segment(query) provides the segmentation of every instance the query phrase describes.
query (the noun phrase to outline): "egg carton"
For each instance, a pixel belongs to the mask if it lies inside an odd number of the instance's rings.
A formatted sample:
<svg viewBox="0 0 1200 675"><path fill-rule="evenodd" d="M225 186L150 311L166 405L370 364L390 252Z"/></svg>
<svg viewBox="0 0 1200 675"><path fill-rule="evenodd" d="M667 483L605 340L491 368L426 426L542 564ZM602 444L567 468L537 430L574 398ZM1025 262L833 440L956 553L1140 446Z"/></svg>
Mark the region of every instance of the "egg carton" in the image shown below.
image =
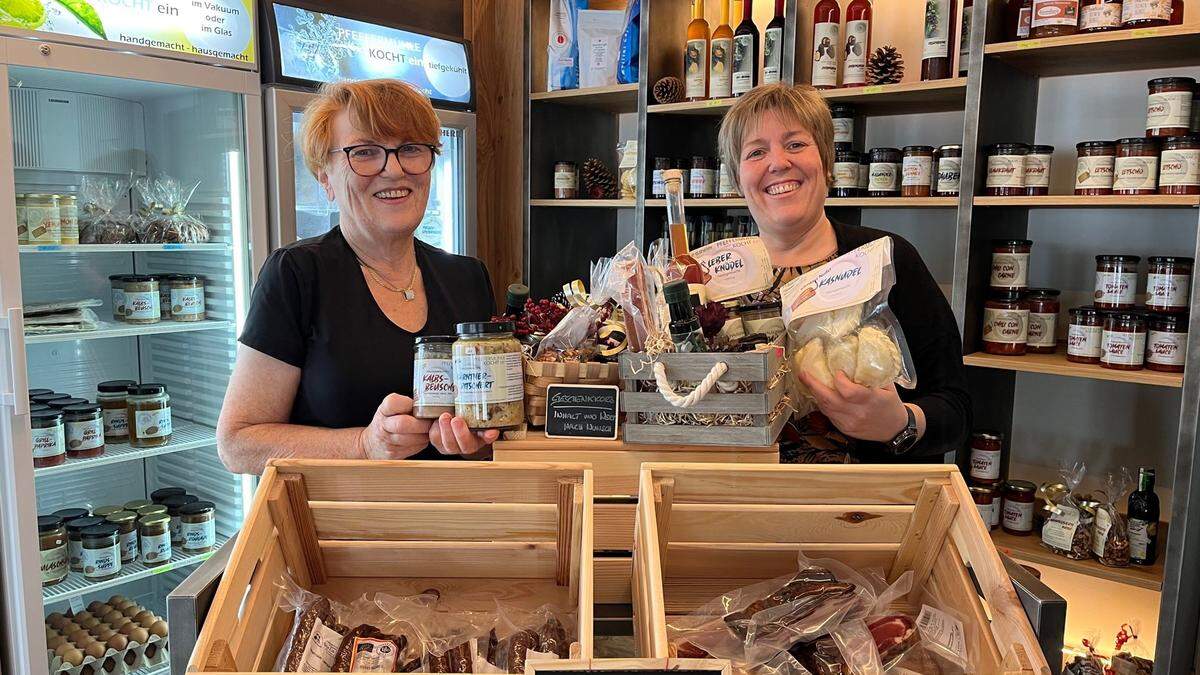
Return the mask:
<svg viewBox="0 0 1200 675"><path fill-rule="evenodd" d="M169 657L168 639L151 635L145 644L130 642L127 648L119 651L111 648L99 659L87 655L78 667L65 662L48 649L49 670L52 675L128 675L144 667L159 665L166 662Z"/></svg>

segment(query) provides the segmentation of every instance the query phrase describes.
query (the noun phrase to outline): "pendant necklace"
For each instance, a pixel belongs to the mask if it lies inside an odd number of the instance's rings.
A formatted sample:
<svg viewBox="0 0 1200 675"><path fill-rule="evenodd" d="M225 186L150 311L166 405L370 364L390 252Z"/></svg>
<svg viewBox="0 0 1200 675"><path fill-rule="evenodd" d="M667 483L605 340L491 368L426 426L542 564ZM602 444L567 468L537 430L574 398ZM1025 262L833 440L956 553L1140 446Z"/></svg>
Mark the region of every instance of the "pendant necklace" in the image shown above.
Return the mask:
<svg viewBox="0 0 1200 675"><path fill-rule="evenodd" d="M414 300L415 296L415 292L413 288L417 272L419 268L414 259L414 266L406 288L397 288L389 283L372 267L356 256L356 260L368 273L374 279L382 286L386 289L394 293L402 293L403 297L406 302Z"/></svg>

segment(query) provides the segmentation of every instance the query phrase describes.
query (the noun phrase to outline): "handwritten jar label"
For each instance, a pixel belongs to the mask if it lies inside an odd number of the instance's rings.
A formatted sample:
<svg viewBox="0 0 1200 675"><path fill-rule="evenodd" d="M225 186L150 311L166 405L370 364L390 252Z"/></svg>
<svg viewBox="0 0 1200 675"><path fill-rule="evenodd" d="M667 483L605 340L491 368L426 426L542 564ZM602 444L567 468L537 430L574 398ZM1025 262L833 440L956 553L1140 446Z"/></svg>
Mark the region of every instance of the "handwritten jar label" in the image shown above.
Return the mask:
<svg viewBox="0 0 1200 675"><path fill-rule="evenodd" d="M84 547L81 551L81 560L85 578L92 579L100 579L114 575L120 570L120 550L118 545L114 542L113 546L101 548L88 548Z"/></svg>
<svg viewBox="0 0 1200 675"><path fill-rule="evenodd" d="M859 176L859 164L856 162L836 162L834 165L833 177L834 181L832 187L837 188L857 188Z"/></svg>
<svg viewBox="0 0 1200 675"><path fill-rule="evenodd" d="M1054 347L1056 343L1056 330L1057 314L1049 313L1031 313L1027 335L1027 345L1031 347Z"/></svg>
<svg viewBox="0 0 1200 675"><path fill-rule="evenodd" d="M1052 155L1046 154L1028 154L1025 159L1025 186L1028 188L1049 187L1051 160Z"/></svg>
<svg viewBox="0 0 1200 675"><path fill-rule="evenodd" d="M1167 128L1188 128L1191 122L1191 115L1192 93L1188 91L1175 91L1149 94L1147 104L1147 120L1146 127L1149 132Z"/></svg>
<svg viewBox="0 0 1200 675"><path fill-rule="evenodd" d="M102 410L104 430L104 435L106 439L126 438L128 435L128 420L126 408L115 409L106 409Z"/></svg>
<svg viewBox="0 0 1200 675"><path fill-rule="evenodd" d="M993 155L988 157L986 187L991 188L1013 187L1020 188L1025 187L1025 155Z"/></svg>
<svg viewBox="0 0 1200 675"><path fill-rule="evenodd" d="M1087 326L1073 324L1069 326L1067 344L1068 355L1091 358L1100 358L1102 348L1102 328L1098 326Z"/></svg>
<svg viewBox="0 0 1200 675"><path fill-rule="evenodd" d="M157 563L168 559L172 556L171 535L169 531L161 534L147 535L141 537L140 542L141 553L140 560L144 563Z"/></svg>
<svg viewBox="0 0 1200 675"><path fill-rule="evenodd" d="M1134 157L1117 157L1115 164L1115 171L1113 188L1117 191L1148 190L1157 188L1158 170L1158 157L1132 156Z"/></svg>
<svg viewBox="0 0 1200 675"><path fill-rule="evenodd" d="M1160 170L1160 184L1165 187L1172 186L1200 186L1200 149L1192 150L1165 150L1162 154Z"/></svg>
<svg viewBox="0 0 1200 675"><path fill-rule="evenodd" d="M1186 333L1172 333L1150 330L1146 352L1146 359L1149 363L1160 365L1183 366L1185 361L1187 338Z"/></svg>
<svg viewBox="0 0 1200 675"><path fill-rule="evenodd" d="M874 162L870 164L868 189L871 191L884 192L896 192L899 188L899 164L883 162Z"/></svg>
<svg viewBox="0 0 1200 675"><path fill-rule="evenodd" d="M1060 504L1057 508L1057 512L1052 514L1046 521L1041 532L1041 538L1046 545L1059 551L1072 551L1075 533L1080 525L1080 515L1078 510L1073 507Z"/></svg>
<svg viewBox="0 0 1200 675"><path fill-rule="evenodd" d="M118 534L118 543L122 563L130 563L135 561L138 557L139 541L136 528L131 531Z"/></svg>
<svg viewBox="0 0 1200 675"><path fill-rule="evenodd" d="M1000 470L1001 451L984 449L972 447L971 452L969 474L972 478L984 480L994 480L999 478Z"/></svg>
<svg viewBox="0 0 1200 675"><path fill-rule="evenodd" d="M1172 15L1172 0L1125 0L1122 7L1122 21L1126 22L1152 19L1155 20L1170 20Z"/></svg>
<svg viewBox="0 0 1200 675"><path fill-rule="evenodd" d="M991 288L1006 289L1025 289L1028 285L1028 268L1030 253L993 253L990 283Z"/></svg>
<svg viewBox="0 0 1200 675"><path fill-rule="evenodd" d="M1028 319L1029 314L1028 310L1011 310L984 308L984 319L983 338L986 342L1010 344L1023 344L1027 343Z"/></svg>
<svg viewBox="0 0 1200 675"><path fill-rule="evenodd" d="M203 287L192 287L190 288L170 288L171 315L177 317L185 317L199 315L205 313L205 300Z"/></svg>
<svg viewBox="0 0 1200 675"><path fill-rule="evenodd" d="M67 449L72 452L79 452L94 449L104 445L104 428L102 419L66 422L66 435Z"/></svg>
<svg viewBox="0 0 1200 675"><path fill-rule="evenodd" d="M43 585L59 581L68 575L68 560L66 546L59 546L46 550L40 550L40 572Z"/></svg>
<svg viewBox="0 0 1200 675"><path fill-rule="evenodd" d="M1096 277L1094 298L1096 302L1108 305L1133 305L1135 300L1137 273L1097 272Z"/></svg>
<svg viewBox="0 0 1200 675"><path fill-rule="evenodd" d="M1188 308L1190 276L1150 273L1147 277L1147 306L1156 309L1183 309Z"/></svg>
<svg viewBox="0 0 1200 675"><path fill-rule="evenodd" d="M931 184L932 176L932 156L910 156L903 159L902 171L903 175L902 182L903 186L927 186Z"/></svg>
<svg viewBox="0 0 1200 675"><path fill-rule="evenodd" d="M1103 28L1119 28L1121 24L1121 5L1117 3L1100 3L1081 8L1079 27L1081 31L1093 30Z"/></svg>
<svg viewBox="0 0 1200 675"><path fill-rule="evenodd" d="M137 438L155 438L169 436L172 432L172 420L170 407L157 410L135 411L135 430Z"/></svg>
<svg viewBox="0 0 1200 675"><path fill-rule="evenodd" d="M64 434L63 425L57 425L52 427L43 429L32 429L32 453L34 458L49 458L61 455L65 453Z"/></svg>
<svg viewBox="0 0 1200 675"><path fill-rule="evenodd" d="M453 406L455 393L453 363L452 359L439 359L423 358L415 361L414 384L414 406Z"/></svg>
<svg viewBox="0 0 1200 675"><path fill-rule="evenodd" d="M1020 532L1027 532L1032 530L1033 520L1033 503L1017 502L1005 499L1003 503L1002 521L1005 528L1009 530Z"/></svg>
<svg viewBox="0 0 1200 675"><path fill-rule="evenodd" d="M839 118L833 118L834 138L834 143L844 143L849 144L853 143L854 118L841 117Z"/></svg>
<svg viewBox="0 0 1200 675"><path fill-rule="evenodd" d="M503 403L523 400L524 390L522 355L518 353L464 355L454 358L454 374L456 390L455 403L465 405L481 403Z"/></svg>
<svg viewBox="0 0 1200 675"><path fill-rule="evenodd" d="M1113 180L1115 164L1115 156L1104 155L1102 156L1086 156L1078 158L1077 163L1075 189L1111 189L1113 185Z"/></svg>
<svg viewBox="0 0 1200 675"><path fill-rule="evenodd" d="M959 193L961 178L961 157L941 157L938 161L938 171L936 191L937 195L955 196Z"/></svg>
<svg viewBox="0 0 1200 675"><path fill-rule="evenodd" d="M158 291L125 291L125 319L142 320L156 320L161 318L160 309L160 295Z"/></svg>
<svg viewBox="0 0 1200 675"><path fill-rule="evenodd" d="M1102 340L1101 362L1116 365L1141 366L1144 361L1146 338L1145 332L1121 332L1104 330Z"/></svg>
<svg viewBox="0 0 1200 675"><path fill-rule="evenodd" d="M183 544L182 548L186 550L194 550L210 548L215 545L215 520L210 518L202 522L196 523L180 522L180 538Z"/></svg>

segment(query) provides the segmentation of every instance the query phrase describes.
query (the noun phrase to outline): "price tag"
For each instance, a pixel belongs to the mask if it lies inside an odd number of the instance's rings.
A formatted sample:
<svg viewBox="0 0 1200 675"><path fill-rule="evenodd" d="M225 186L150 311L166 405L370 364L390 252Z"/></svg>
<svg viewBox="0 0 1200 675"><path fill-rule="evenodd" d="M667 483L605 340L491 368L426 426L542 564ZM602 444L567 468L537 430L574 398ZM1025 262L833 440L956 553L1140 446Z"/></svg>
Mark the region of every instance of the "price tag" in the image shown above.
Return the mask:
<svg viewBox="0 0 1200 675"><path fill-rule="evenodd" d="M77 595L72 597L68 600L72 614L78 614L86 610L82 600L82 596Z"/></svg>
<svg viewBox="0 0 1200 675"><path fill-rule="evenodd" d="M1131 32L1134 38L1156 37L1161 32L1155 28L1143 28L1141 29L1135 29Z"/></svg>
<svg viewBox="0 0 1200 675"><path fill-rule="evenodd" d="M547 438L592 438L616 440L618 431L619 387L612 385L561 385L553 384L548 386L546 395L547 405L545 431Z"/></svg>
<svg viewBox="0 0 1200 675"><path fill-rule="evenodd" d="M1042 46L1042 40L1028 40L1024 41L1019 41L1016 46L1020 49L1031 49L1038 48Z"/></svg>
<svg viewBox="0 0 1200 675"><path fill-rule="evenodd" d="M719 99L713 99L706 101L706 107L719 107L724 106L729 104L730 99L724 98Z"/></svg>
<svg viewBox="0 0 1200 675"><path fill-rule="evenodd" d="M184 249L184 245L179 243L167 243L162 245L164 250L180 250Z"/></svg>
<svg viewBox="0 0 1200 675"><path fill-rule="evenodd" d="M884 89L884 85L874 85L863 88L863 92L868 95L881 93Z"/></svg>
<svg viewBox="0 0 1200 675"><path fill-rule="evenodd" d="M62 250L62 245L38 245L37 250L40 251L57 251Z"/></svg>

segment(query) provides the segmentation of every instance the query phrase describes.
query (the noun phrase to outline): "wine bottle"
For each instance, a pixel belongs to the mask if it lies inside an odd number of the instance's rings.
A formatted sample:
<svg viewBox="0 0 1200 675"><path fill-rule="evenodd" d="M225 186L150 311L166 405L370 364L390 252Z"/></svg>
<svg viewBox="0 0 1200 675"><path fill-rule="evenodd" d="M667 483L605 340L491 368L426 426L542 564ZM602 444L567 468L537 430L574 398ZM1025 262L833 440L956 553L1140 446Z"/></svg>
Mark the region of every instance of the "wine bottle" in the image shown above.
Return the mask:
<svg viewBox="0 0 1200 675"><path fill-rule="evenodd" d="M506 304L505 315L514 320L522 315L524 309L525 303L529 296L529 290L528 286L518 283L514 283L509 286L506 292Z"/></svg>
<svg viewBox="0 0 1200 675"><path fill-rule="evenodd" d="M707 348L699 322L692 305L688 284L685 280L676 280L663 285L663 295L668 307L670 317L669 332L677 352L689 353L706 352Z"/></svg>
<svg viewBox="0 0 1200 675"><path fill-rule="evenodd" d="M813 41L813 60L811 78L813 88L822 89L836 88L838 83L838 66L840 11L837 0L820 0L814 9L812 37Z"/></svg>
<svg viewBox="0 0 1200 675"><path fill-rule="evenodd" d="M843 54L844 59L843 72L843 87L866 86L866 67L870 52L870 43L872 12L870 0L852 0L846 10L846 36Z"/></svg>
<svg viewBox="0 0 1200 675"><path fill-rule="evenodd" d="M709 97L715 99L732 97L731 80L731 58L733 47L733 31L729 24L729 6L730 0L719 0L721 12L721 23L712 33L710 48L711 55L710 60Z"/></svg>
<svg viewBox="0 0 1200 675"><path fill-rule="evenodd" d="M775 14L764 31L763 48L763 70L762 83L767 84L780 82L782 75L782 44L785 21L784 10L784 0L775 0Z"/></svg>
<svg viewBox="0 0 1200 675"><path fill-rule="evenodd" d="M924 18L924 41L921 80L925 81L950 78L952 69L952 57L955 40L954 32L957 0L926 0Z"/></svg>
<svg viewBox="0 0 1200 675"><path fill-rule="evenodd" d="M962 27L959 40L959 61L958 72L960 76L965 76L968 72L970 48L970 38L973 10L973 0L963 0L963 8Z"/></svg>
<svg viewBox="0 0 1200 675"><path fill-rule="evenodd" d="M1159 498L1154 492L1155 469L1151 467L1140 467L1139 473L1138 489L1129 495L1127 507L1130 548L1130 559L1132 563L1142 565L1153 565L1157 557L1158 526L1160 514Z"/></svg>
<svg viewBox="0 0 1200 675"><path fill-rule="evenodd" d="M753 0L744 0L742 20L736 28L733 39L734 43L732 85L732 95L740 96L748 92L758 84L759 42L759 32L752 19L752 8Z"/></svg>
<svg viewBox="0 0 1200 675"><path fill-rule="evenodd" d="M708 98L708 65L709 31L707 22L704 18L704 0L692 0L692 19L687 28L687 39L684 58L685 90L685 98L690 101L696 101Z"/></svg>

